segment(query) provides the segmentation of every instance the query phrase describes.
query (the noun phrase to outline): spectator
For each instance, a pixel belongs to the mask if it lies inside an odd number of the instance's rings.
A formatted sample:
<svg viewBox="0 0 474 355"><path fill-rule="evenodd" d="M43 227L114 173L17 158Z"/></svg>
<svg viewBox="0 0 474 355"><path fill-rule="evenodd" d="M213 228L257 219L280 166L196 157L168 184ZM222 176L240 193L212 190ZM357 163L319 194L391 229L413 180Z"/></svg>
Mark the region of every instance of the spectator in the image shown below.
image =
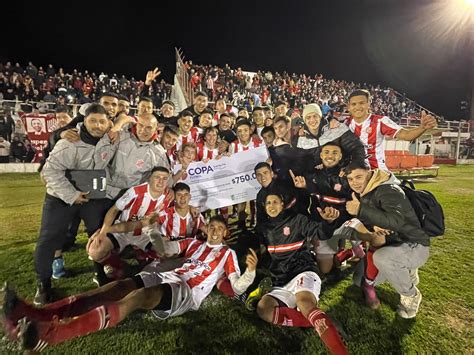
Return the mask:
<svg viewBox="0 0 474 355"><path fill-rule="evenodd" d="M24 157L26 153L26 150L25 145L20 139L18 136L14 136L11 145L10 149L12 158L16 162L24 162Z"/></svg>
<svg viewBox="0 0 474 355"><path fill-rule="evenodd" d="M15 128L15 123L11 115L11 111L7 106L4 111L0 113L0 135L4 137L7 141L11 142L12 133L14 132Z"/></svg>
<svg viewBox="0 0 474 355"><path fill-rule="evenodd" d="M0 136L0 163L9 163L10 149L10 144L8 141L7 142L3 136Z"/></svg>
<svg viewBox="0 0 474 355"><path fill-rule="evenodd" d="M36 151L29 140L30 139L26 139L24 140L25 152L23 158L23 162L28 163L32 162L35 157Z"/></svg>

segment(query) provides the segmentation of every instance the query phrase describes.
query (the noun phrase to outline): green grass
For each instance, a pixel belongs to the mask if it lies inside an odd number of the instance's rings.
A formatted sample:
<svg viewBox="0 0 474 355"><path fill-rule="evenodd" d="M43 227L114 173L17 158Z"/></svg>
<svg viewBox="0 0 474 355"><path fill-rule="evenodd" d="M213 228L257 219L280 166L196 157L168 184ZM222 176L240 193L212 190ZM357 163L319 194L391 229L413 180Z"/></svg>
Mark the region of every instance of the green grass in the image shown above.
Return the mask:
<svg viewBox="0 0 474 355"><path fill-rule="evenodd" d="M432 353L457 354L474 352L474 296L472 271L473 267L474 233L474 166L442 167L439 178L416 185L434 193L444 207L447 228L445 237L433 239L430 260L420 271L421 281L419 287L423 294L422 307L416 320L402 320L394 314L399 298L388 284L378 288L382 306L377 312L363 306L363 299L359 289L351 285L350 275L336 285L323 287L320 305L343 326L350 338L348 342L349 349L353 354L394 353ZM183 353L219 354L232 353L301 353L306 354L325 353L324 347L312 330L272 327L257 318L256 314L245 311L239 304L213 291L199 311L165 321L159 321L146 313L136 313L117 327L68 342L48 351L52 353L158 353L162 354ZM33 298L35 282L33 267L33 254L41 217L44 188L37 174L0 174L0 281L9 280L14 284L19 293L29 299ZM94 288L91 278L92 267L82 247L65 255L67 266L75 273L74 277L53 282L59 297ZM0 343L0 353L15 353L15 347L3 339ZM82 233L79 238L80 245L85 246L86 238Z"/></svg>

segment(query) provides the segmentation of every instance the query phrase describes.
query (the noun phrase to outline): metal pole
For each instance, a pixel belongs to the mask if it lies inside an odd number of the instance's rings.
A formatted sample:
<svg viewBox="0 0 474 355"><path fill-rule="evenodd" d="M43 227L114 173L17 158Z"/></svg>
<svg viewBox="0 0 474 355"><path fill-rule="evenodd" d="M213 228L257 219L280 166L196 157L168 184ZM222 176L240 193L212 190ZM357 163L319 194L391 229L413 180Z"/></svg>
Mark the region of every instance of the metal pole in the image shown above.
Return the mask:
<svg viewBox="0 0 474 355"><path fill-rule="evenodd" d="M456 166L458 163L459 157L461 134L461 124L459 124L458 129L458 135L456 151Z"/></svg>

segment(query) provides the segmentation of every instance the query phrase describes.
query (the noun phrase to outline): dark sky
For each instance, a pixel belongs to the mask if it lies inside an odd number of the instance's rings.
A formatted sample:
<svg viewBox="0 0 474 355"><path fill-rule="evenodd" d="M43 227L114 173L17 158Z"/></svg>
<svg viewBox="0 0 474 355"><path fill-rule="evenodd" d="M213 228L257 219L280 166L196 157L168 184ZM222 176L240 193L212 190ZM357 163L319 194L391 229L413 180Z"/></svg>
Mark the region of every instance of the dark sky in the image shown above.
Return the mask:
<svg viewBox="0 0 474 355"><path fill-rule="evenodd" d="M30 60L39 65L53 64L67 68L122 74L143 78L148 68L159 66L168 82L174 73L174 46L181 47L187 57L197 63L238 66L249 71L263 69L311 74L321 73L330 78L376 83L394 88L435 112L453 119L460 116L459 102L470 98L471 83L469 79L472 53L466 26L458 19L447 16L444 8L449 0L429 1L378 0L310 1L199 1L156 1L145 6L136 1L121 2L81 1L48 4L44 1L25 2L17 1L2 4L2 42L0 49L0 60L20 61L23 66Z"/></svg>

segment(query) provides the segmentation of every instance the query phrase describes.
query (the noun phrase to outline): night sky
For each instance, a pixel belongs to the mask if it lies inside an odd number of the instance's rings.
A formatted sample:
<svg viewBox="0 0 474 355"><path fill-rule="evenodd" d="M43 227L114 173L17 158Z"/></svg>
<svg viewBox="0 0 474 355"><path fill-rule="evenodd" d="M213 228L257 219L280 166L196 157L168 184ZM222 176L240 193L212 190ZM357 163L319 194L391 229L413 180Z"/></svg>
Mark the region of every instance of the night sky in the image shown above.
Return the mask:
<svg viewBox="0 0 474 355"><path fill-rule="evenodd" d="M248 71L267 70L312 74L321 73L329 78L390 86L450 120L460 117L460 100L469 100L471 87L472 43L469 43L468 28L457 19L448 18L443 8L449 0L432 1L356 0L334 1L199 1L156 1L145 6L136 1L122 2L92 2L76 1L48 4L44 1L25 2L13 1L2 3L2 41L0 47L0 61L19 61L24 67L30 59L38 66L50 63L64 68L123 74L143 79L147 69L156 66L161 67L163 77L171 83L174 72L174 46L182 48L186 57L196 63L239 66Z"/></svg>

